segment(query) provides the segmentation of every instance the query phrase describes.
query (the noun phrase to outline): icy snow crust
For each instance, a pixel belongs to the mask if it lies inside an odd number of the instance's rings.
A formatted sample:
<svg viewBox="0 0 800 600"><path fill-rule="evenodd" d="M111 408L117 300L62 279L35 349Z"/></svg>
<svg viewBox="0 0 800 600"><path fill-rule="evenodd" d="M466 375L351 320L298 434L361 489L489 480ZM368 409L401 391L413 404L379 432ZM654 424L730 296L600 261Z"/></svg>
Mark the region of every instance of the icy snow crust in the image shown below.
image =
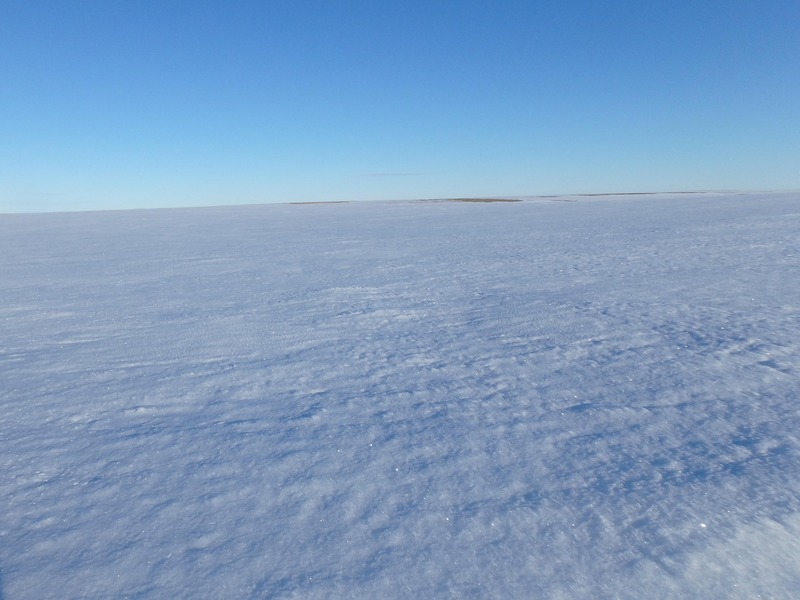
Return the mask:
<svg viewBox="0 0 800 600"><path fill-rule="evenodd" d="M800 194L706 195L587 198L507 204L411 203L264 206L98 213L0 216L0 499L0 596L7 600L59 598L678 598L797 597L800 579Z"/></svg>

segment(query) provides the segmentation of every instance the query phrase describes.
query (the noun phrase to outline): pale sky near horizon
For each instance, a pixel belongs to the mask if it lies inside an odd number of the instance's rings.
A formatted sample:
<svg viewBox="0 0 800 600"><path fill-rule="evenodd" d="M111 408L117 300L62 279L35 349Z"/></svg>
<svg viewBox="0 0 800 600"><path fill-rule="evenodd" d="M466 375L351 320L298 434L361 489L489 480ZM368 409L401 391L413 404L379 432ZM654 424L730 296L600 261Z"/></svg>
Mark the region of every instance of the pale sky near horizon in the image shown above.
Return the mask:
<svg viewBox="0 0 800 600"><path fill-rule="evenodd" d="M800 189L800 2L789 0L618 1L383 2L239 1L108 1L5 0L0 11L0 212L134 208L303 201L359 200L711 189Z"/></svg>

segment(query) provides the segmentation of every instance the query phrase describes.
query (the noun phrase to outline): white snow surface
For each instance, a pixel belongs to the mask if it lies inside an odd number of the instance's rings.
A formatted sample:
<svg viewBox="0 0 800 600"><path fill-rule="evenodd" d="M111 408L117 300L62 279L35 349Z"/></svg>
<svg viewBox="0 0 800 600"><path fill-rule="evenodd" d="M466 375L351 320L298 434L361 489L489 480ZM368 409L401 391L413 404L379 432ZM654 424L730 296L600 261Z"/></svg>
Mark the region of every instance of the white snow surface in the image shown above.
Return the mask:
<svg viewBox="0 0 800 600"><path fill-rule="evenodd" d="M800 582L800 193L588 197L503 203L412 202L292 205L0 216L0 596L3 600L95 598L798 598Z"/></svg>

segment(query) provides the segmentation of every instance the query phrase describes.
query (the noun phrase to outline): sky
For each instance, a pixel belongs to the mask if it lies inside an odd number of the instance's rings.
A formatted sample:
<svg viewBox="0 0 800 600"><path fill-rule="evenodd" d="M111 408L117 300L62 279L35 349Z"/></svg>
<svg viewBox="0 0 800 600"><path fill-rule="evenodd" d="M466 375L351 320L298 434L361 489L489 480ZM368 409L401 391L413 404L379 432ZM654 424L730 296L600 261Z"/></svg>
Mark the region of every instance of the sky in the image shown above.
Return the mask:
<svg viewBox="0 0 800 600"><path fill-rule="evenodd" d="M314 201L365 200L648 191L800 189L800 3L796 0L550 1L297 1L3 0L0 4L0 213Z"/></svg>

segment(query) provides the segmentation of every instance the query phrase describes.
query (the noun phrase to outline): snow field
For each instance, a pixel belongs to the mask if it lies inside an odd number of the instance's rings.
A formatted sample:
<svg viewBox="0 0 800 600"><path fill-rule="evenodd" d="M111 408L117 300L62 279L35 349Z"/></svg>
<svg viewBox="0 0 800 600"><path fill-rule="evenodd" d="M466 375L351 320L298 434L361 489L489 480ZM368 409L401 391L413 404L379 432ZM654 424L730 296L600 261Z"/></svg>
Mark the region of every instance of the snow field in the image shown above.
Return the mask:
<svg viewBox="0 0 800 600"><path fill-rule="evenodd" d="M795 597L800 587L800 414L798 407L800 351L800 196L699 194L503 204L415 203L262 206L122 212L0 216L0 464L5 475L0 481L0 572L3 598L240 598L421 597L484 598Z"/></svg>

